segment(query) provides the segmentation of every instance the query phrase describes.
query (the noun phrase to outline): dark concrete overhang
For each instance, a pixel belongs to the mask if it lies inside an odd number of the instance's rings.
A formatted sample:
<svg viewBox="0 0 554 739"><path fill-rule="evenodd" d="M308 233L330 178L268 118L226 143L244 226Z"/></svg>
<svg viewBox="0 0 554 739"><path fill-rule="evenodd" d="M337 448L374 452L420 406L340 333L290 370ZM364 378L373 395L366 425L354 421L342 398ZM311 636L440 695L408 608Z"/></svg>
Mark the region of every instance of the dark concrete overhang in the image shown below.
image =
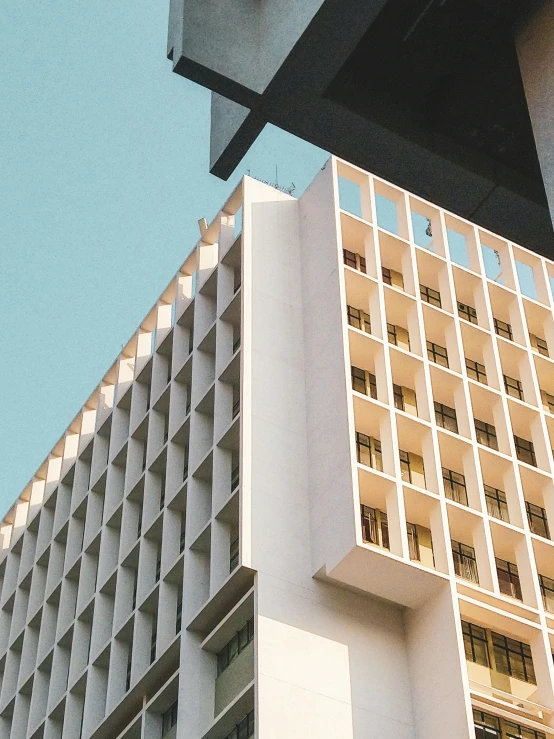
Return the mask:
<svg viewBox="0 0 554 739"><path fill-rule="evenodd" d="M304 0L272 6L253 0L250 4L194 2L180 8L173 5L168 54L173 59L175 71L212 90L211 172L223 178L229 177L266 123L272 123L431 201L550 258L554 258L554 235L520 71L515 39L517 26L533 6L532 0ZM240 27L237 6L244 15Z"/></svg>

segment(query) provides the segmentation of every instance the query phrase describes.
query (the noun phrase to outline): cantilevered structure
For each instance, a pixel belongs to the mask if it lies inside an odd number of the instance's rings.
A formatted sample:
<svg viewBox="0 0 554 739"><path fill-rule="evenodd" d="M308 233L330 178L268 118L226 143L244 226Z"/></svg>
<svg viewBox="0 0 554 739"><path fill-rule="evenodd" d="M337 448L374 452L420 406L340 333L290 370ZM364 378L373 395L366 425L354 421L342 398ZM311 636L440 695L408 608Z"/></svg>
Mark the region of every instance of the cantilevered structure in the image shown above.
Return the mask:
<svg viewBox="0 0 554 739"><path fill-rule="evenodd" d="M295 0L289 2L171 0L168 52L176 72L212 89L211 172L227 179L268 121L485 227L502 234L548 257L554 258L554 156L554 1L548 0Z"/></svg>

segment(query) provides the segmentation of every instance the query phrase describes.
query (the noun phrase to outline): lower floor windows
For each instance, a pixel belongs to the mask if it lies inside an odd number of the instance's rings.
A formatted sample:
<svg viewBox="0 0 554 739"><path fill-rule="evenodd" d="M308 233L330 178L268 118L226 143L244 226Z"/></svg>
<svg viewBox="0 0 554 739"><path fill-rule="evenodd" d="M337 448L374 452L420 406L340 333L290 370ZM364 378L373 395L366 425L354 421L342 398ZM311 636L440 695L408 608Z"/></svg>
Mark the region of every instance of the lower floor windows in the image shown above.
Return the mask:
<svg viewBox="0 0 554 739"><path fill-rule="evenodd" d="M351 371L352 387L354 391L365 395L369 395L372 399L377 399L377 388L375 375L363 369L351 365Z"/></svg>
<svg viewBox="0 0 554 739"><path fill-rule="evenodd" d="M506 495L504 491L492 487L485 484L484 487L487 509L489 515L506 522L510 522Z"/></svg>
<svg viewBox="0 0 554 739"><path fill-rule="evenodd" d="M416 525L407 521L408 548L410 560L419 561L421 560L420 554L418 533Z"/></svg>
<svg viewBox="0 0 554 739"><path fill-rule="evenodd" d="M483 665L497 672L531 684L536 684L531 648L527 643L518 641L504 635L462 620L462 629L464 641L465 654L468 661Z"/></svg>
<svg viewBox="0 0 554 739"><path fill-rule="evenodd" d="M248 739L254 736L255 727L254 710L253 710L245 716L233 729L224 739Z"/></svg>
<svg viewBox="0 0 554 739"><path fill-rule="evenodd" d="M218 676L225 670L254 639L254 618L251 618L230 640L217 655L217 672Z"/></svg>
<svg viewBox="0 0 554 739"><path fill-rule="evenodd" d="M540 731L525 727L479 710L473 709L473 717L476 739L546 739L546 735Z"/></svg>
<svg viewBox="0 0 554 739"><path fill-rule="evenodd" d="M166 735L173 727L177 725L178 707L178 703L176 700L170 707L162 716L162 737Z"/></svg>

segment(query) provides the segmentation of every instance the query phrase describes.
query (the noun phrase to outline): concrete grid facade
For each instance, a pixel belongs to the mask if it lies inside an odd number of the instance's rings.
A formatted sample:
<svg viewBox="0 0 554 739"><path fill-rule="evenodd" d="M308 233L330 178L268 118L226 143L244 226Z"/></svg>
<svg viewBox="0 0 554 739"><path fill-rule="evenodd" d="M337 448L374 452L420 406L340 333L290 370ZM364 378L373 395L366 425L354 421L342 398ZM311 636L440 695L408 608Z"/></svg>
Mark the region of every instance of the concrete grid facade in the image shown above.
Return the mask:
<svg viewBox="0 0 554 739"><path fill-rule="evenodd" d="M554 545L549 536L554 519L554 372L553 263L333 157L299 200L250 178L243 180L100 384L2 523L0 618L0 736L13 738L219 739L337 737L343 739L554 738Z"/></svg>

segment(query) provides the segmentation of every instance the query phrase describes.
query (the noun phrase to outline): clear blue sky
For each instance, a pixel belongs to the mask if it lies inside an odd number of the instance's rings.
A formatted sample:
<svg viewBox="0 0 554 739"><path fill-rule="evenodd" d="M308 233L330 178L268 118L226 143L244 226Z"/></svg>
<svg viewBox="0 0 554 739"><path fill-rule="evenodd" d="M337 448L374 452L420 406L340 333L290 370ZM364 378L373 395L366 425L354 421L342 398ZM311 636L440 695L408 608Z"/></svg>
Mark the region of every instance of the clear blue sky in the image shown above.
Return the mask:
<svg viewBox="0 0 554 739"><path fill-rule="evenodd" d="M2 318L0 333L1 366L0 375L0 517L9 508L133 332L198 238L197 219L213 217L241 175L249 168L253 176L271 180L278 164L281 184L295 183L300 193L326 160L327 154L275 129L266 129L229 183L208 175L209 93L172 73L170 62L165 59L168 0L90 0L86 4L68 0L22 2L3 0L0 33L0 286Z"/></svg>

